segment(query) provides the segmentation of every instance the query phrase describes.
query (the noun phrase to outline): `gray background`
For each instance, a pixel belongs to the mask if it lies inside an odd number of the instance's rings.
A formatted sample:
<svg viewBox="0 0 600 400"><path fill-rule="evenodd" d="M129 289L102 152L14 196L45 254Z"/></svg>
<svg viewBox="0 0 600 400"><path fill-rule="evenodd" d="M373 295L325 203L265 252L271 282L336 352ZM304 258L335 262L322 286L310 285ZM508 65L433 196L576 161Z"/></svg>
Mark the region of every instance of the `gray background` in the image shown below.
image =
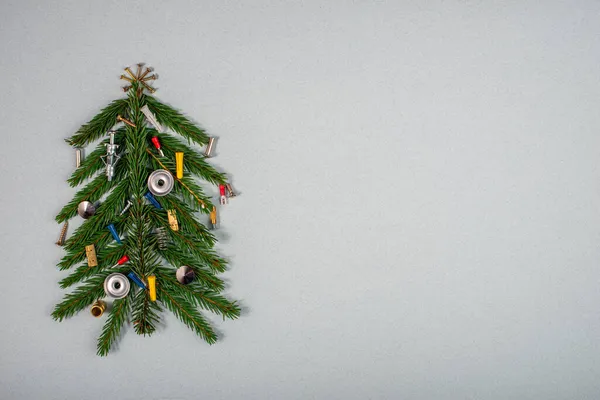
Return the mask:
<svg viewBox="0 0 600 400"><path fill-rule="evenodd" d="M491 399L589 399L600 397L599 301L600 259L600 3L596 1L370 1L239 2L219 1L12 1L0 3L1 85L0 127L2 242L0 394L3 399L293 399L316 398ZM56 282L67 275L54 268L63 251L54 245L60 228L52 218L75 192L64 182L73 169L74 155L63 140L120 93L122 67L142 60L160 73L158 97L180 108L219 138L214 164L230 173L241 195L223 210L220 251L232 260L227 294L242 301L248 311L236 322L213 320L224 338L209 347L168 314L159 333L150 338L137 337L131 328L108 359L95 356L95 342L103 322L85 312L59 325L48 316L63 294Z"/></svg>

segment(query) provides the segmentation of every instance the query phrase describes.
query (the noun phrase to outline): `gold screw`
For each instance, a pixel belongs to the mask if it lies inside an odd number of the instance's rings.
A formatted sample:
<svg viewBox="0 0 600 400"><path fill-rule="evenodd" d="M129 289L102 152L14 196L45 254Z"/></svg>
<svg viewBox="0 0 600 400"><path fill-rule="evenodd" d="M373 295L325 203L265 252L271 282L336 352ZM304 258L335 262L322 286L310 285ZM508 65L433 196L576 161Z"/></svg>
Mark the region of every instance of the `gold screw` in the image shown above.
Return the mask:
<svg viewBox="0 0 600 400"><path fill-rule="evenodd" d="M61 230L58 241L55 243L59 246L63 246L65 242L68 226L68 221L65 221L65 222Z"/></svg>
<svg viewBox="0 0 600 400"><path fill-rule="evenodd" d="M142 81L146 82L151 80L155 80L158 79L158 75L151 75L151 76L144 78Z"/></svg>
<svg viewBox="0 0 600 400"><path fill-rule="evenodd" d="M140 78L142 72L142 69L144 64L142 63L138 63L137 66L137 71L136 75L137 79L141 79Z"/></svg>
<svg viewBox="0 0 600 400"><path fill-rule="evenodd" d="M132 86L130 85L128 86L121 87L123 88L121 89L125 92L129 91L129 88L130 90Z"/></svg>
<svg viewBox="0 0 600 400"><path fill-rule="evenodd" d="M130 126L135 128L137 126L134 123L124 118L120 115L117 115L117 121L123 122L124 123Z"/></svg>
<svg viewBox="0 0 600 400"><path fill-rule="evenodd" d="M145 76L149 73L153 71L153 68L151 67L147 67L145 71L139 78L141 80L143 80Z"/></svg>
<svg viewBox="0 0 600 400"><path fill-rule="evenodd" d="M124 75L122 75L121 74L120 79L125 80L131 83L133 82L133 80Z"/></svg>
<svg viewBox="0 0 600 400"><path fill-rule="evenodd" d="M156 90L148 85L143 81L140 81L141 84L149 91L151 92L149 93L154 93Z"/></svg>
<svg viewBox="0 0 600 400"><path fill-rule="evenodd" d="M130 67L126 67L124 70L130 75L133 80L136 80L136 76L133 73L129 68Z"/></svg>

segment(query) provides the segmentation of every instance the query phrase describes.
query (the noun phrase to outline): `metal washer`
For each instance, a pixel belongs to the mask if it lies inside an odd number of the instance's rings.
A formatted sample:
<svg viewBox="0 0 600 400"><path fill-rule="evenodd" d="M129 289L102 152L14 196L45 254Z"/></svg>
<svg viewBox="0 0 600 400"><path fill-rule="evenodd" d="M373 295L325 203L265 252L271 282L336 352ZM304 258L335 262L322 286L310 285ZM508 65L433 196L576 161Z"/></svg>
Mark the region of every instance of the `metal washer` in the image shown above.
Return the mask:
<svg viewBox="0 0 600 400"><path fill-rule="evenodd" d="M148 188L151 193L156 196L164 196L170 193L173 188L174 183L174 179L171 173L163 169L159 169L151 173L148 179Z"/></svg>
<svg viewBox="0 0 600 400"><path fill-rule="evenodd" d="M104 282L104 290L106 295L116 299L120 299L126 297L130 290L130 283L127 277L120 273L113 273L108 275Z"/></svg>

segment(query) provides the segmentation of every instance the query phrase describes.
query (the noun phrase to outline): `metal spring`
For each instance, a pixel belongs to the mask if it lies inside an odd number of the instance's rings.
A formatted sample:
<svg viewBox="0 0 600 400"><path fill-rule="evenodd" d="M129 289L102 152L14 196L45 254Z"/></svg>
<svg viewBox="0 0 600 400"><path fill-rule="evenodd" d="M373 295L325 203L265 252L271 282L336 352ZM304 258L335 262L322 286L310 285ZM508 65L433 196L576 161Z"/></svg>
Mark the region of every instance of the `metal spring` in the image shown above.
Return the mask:
<svg viewBox="0 0 600 400"><path fill-rule="evenodd" d="M166 250L169 242L165 227L155 228L155 233L157 237L157 240L158 246L160 250Z"/></svg>

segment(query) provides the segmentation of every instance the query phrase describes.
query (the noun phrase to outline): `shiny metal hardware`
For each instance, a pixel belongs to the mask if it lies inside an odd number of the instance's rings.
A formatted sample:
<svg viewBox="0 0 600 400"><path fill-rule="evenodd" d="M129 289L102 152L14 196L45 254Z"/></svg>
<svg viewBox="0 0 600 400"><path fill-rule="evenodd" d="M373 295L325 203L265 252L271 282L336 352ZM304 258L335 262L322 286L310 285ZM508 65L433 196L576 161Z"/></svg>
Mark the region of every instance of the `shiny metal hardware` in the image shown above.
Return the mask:
<svg viewBox="0 0 600 400"><path fill-rule="evenodd" d="M60 233L59 238L56 243L56 245L61 246L63 246L64 245L67 233L68 225L68 221L65 221L62 228Z"/></svg>
<svg viewBox="0 0 600 400"><path fill-rule="evenodd" d="M106 304L103 300L98 300L92 304L90 311L93 316L97 318L102 316L106 308Z"/></svg>
<svg viewBox="0 0 600 400"><path fill-rule="evenodd" d="M182 266L176 270L176 278L178 282L185 285L190 283L194 280L195 276L195 274L193 270L188 266Z"/></svg>
<svg viewBox="0 0 600 400"><path fill-rule="evenodd" d="M151 173L148 179L147 184L149 190L153 195L158 196L164 196L170 193L173 188L174 183L174 179L170 172L163 169L159 169Z"/></svg>
<svg viewBox="0 0 600 400"><path fill-rule="evenodd" d="M113 273L108 275L104 282L104 290L107 296L117 299L124 298L129 293L130 289L130 283L126 276L120 273Z"/></svg>
<svg viewBox="0 0 600 400"><path fill-rule="evenodd" d="M79 203L77 211L78 215L84 219L87 219L95 214L96 210L96 209L95 205L88 201L83 201Z"/></svg>
<svg viewBox="0 0 600 400"><path fill-rule="evenodd" d="M121 156L117 154L117 150L119 146L114 143L115 137L115 131L109 131L109 143L105 145L107 151L106 155L102 156L101 158L105 164L106 168L105 172L107 177L107 181L111 181L115 173L115 167Z"/></svg>
<svg viewBox="0 0 600 400"><path fill-rule="evenodd" d="M206 157L211 157L213 151L215 140L215 138L214 137L210 137L204 153Z"/></svg>

